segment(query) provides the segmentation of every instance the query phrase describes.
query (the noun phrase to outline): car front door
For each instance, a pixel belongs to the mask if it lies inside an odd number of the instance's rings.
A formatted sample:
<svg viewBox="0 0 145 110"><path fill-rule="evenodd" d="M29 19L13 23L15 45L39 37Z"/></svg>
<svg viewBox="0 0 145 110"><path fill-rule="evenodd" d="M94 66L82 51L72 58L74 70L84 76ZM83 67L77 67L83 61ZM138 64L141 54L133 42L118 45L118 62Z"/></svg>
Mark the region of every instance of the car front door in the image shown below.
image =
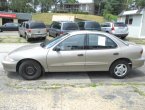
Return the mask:
<svg viewBox="0 0 145 110"><path fill-rule="evenodd" d="M85 52L84 48L85 40L86 35L85 34L81 34L79 35L74 35L64 40L56 46L54 48L50 49L47 55L47 59L48 69L50 72L63 72L80 71L84 71L85 63Z"/></svg>
<svg viewBox="0 0 145 110"><path fill-rule="evenodd" d="M86 68L85 66L86 71L108 71L109 68L112 62L119 57L119 48L118 50L117 45L113 40L106 36L97 34L88 34L87 40L89 41L87 43L88 47L87 45L86 56Z"/></svg>

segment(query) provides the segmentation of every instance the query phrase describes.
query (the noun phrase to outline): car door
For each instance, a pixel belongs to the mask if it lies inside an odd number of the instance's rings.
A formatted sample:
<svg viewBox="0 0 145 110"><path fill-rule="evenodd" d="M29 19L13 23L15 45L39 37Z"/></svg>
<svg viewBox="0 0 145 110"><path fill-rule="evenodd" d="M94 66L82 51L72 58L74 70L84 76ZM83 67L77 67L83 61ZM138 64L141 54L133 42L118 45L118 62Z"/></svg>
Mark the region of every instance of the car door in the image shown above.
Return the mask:
<svg viewBox="0 0 145 110"><path fill-rule="evenodd" d="M84 47L85 39L86 35L85 34L81 34L79 35L74 35L64 40L56 46L54 48L50 49L47 55L47 59L48 69L50 72L63 72L80 71L84 71L85 67L84 69L85 63L85 51L84 49L85 45Z"/></svg>
<svg viewBox="0 0 145 110"><path fill-rule="evenodd" d="M86 71L108 71L110 66L113 61L119 57L119 50L117 45L113 40L106 36L98 34L88 34L88 39L87 37L88 41L87 43L88 47L87 45L86 56L86 68L85 66Z"/></svg>
<svg viewBox="0 0 145 110"><path fill-rule="evenodd" d="M19 28L19 33L23 36L25 36L25 23L22 23Z"/></svg>
<svg viewBox="0 0 145 110"><path fill-rule="evenodd" d="M8 27L8 23L7 23L2 26L2 30L5 31L9 30Z"/></svg>

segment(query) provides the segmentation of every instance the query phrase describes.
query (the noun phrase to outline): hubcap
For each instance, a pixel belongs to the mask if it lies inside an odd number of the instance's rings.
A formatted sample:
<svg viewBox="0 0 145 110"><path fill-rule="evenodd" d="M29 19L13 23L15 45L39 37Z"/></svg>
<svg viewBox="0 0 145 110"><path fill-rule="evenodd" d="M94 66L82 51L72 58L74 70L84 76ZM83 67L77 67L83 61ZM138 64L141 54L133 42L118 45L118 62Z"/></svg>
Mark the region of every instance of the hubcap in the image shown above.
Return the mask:
<svg viewBox="0 0 145 110"><path fill-rule="evenodd" d="M119 64L115 67L114 72L117 76L124 76L127 72L127 66L124 64Z"/></svg>
<svg viewBox="0 0 145 110"><path fill-rule="evenodd" d="M27 67L26 68L26 72L28 75L32 75L35 74L36 70L34 67L30 66L29 66Z"/></svg>

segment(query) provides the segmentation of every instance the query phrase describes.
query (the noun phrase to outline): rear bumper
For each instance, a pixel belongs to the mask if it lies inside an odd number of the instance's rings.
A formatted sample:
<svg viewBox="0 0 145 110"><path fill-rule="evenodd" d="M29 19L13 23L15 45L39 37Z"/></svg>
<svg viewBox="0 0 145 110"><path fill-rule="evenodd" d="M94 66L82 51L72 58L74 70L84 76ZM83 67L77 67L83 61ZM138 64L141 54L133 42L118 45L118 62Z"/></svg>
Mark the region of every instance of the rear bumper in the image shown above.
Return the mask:
<svg viewBox="0 0 145 110"><path fill-rule="evenodd" d="M46 33L44 34L28 34L28 37L31 38L38 38L42 37L42 38L47 36L49 34Z"/></svg>
<svg viewBox="0 0 145 110"><path fill-rule="evenodd" d="M127 34L115 34L111 33L114 35L118 37L124 37L128 36L128 32Z"/></svg>
<svg viewBox="0 0 145 110"><path fill-rule="evenodd" d="M142 57L142 58L132 60L132 67L133 69L143 66L145 61L145 58Z"/></svg>

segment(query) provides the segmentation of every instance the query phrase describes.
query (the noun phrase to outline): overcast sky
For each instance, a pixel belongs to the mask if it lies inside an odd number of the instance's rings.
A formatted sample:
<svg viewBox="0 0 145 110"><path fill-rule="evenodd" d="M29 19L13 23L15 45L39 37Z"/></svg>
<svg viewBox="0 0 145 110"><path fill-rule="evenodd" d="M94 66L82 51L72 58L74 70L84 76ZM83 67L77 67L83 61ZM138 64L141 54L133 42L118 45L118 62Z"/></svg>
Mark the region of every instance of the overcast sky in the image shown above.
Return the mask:
<svg viewBox="0 0 145 110"><path fill-rule="evenodd" d="M91 3L95 0L77 0L81 3Z"/></svg>

